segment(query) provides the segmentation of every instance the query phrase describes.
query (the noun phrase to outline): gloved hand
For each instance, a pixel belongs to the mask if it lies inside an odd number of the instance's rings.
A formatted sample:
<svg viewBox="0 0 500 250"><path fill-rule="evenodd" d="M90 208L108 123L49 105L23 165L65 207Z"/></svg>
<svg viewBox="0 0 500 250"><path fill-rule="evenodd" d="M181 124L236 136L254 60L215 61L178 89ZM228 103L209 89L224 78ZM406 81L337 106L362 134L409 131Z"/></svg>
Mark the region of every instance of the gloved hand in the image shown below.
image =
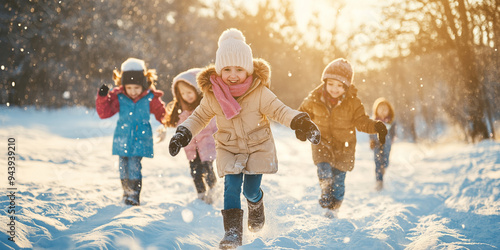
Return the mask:
<svg viewBox="0 0 500 250"><path fill-rule="evenodd" d="M181 148L187 146L192 138L192 134L191 133L187 128L183 126L179 126L176 131L175 135L171 138L169 146L169 151L172 156L176 156L179 152Z"/></svg>
<svg viewBox="0 0 500 250"><path fill-rule="evenodd" d="M310 142L314 144L318 144L320 141L321 135L319 130L316 125L312 122L308 114L306 113L300 113L300 114L293 118L293 119L290 126L292 130L295 130L296 137L301 141L305 141L305 139L309 140Z"/></svg>
<svg viewBox="0 0 500 250"><path fill-rule="evenodd" d="M106 96L108 94L109 88L110 87L107 87L104 83L100 88L98 93L100 97L101 96Z"/></svg>
<svg viewBox="0 0 500 250"><path fill-rule="evenodd" d="M375 124L375 129L378 134L378 138L380 142L382 145L386 143L385 142L386 136L388 132L386 127L384 123L380 121L377 121Z"/></svg>
<svg viewBox="0 0 500 250"><path fill-rule="evenodd" d="M375 147L375 141L372 139L370 139L370 147L373 151Z"/></svg>

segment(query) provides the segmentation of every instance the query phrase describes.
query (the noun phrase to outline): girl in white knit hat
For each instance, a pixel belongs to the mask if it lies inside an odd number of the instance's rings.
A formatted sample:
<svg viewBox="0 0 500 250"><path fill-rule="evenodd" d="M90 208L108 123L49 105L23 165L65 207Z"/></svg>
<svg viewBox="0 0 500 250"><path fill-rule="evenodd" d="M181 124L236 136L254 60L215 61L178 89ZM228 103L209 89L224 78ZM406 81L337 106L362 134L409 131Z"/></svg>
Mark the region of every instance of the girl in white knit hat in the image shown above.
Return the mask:
<svg viewBox="0 0 500 250"><path fill-rule="evenodd" d="M193 137L191 141L184 149L186 156L189 161L191 175L193 179L198 196L198 198L211 205L214 190L217 180L213 168L213 162L216 156L215 146L215 142L212 136L217 130L215 119L212 119L207 126L197 135ZM176 127L188 118L199 104L203 96L196 82L196 75L203 69L197 68L193 68L179 74L173 79L172 88L173 100L167 106L166 124L170 127Z"/></svg>
<svg viewBox="0 0 500 250"><path fill-rule="evenodd" d="M302 113L283 104L269 88L270 84L270 66L265 60L253 58L251 48L246 44L244 35L239 30L232 28L223 32L219 38L215 64L207 67L197 77L198 83L204 94L200 104L189 118L178 126L176 133L172 138L169 146L171 155L175 156L181 148L187 146L193 135L198 134L212 118L216 117L218 130L214 136L216 142L217 160L217 171L220 178L224 177L224 207L222 211L225 233L219 248L234 248L242 244L242 227L243 211L241 207L240 196L242 192L247 200L248 208L248 229L253 232L259 231L264 225L265 219L263 199L264 194L261 188L262 175L276 173L278 169L275 145L270 126L270 118L303 133L313 143L319 143L319 131L306 113Z"/></svg>

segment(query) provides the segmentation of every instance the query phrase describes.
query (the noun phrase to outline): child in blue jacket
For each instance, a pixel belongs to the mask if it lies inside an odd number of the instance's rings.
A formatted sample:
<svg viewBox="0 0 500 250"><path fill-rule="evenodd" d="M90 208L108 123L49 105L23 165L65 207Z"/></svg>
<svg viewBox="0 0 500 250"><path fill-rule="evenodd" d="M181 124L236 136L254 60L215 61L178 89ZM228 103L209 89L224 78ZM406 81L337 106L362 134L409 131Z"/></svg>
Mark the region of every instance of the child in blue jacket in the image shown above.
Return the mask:
<svg viewBox="0 0 500 250"><path fill-rule="evenodd" d="M98 114L101 119L108 118L119 112L119 116L113 139L112 155L119 155L119 167L121 183L124 191L123 196L124 203L128 205L140 205L140 199L139 199L142 183L142 168L141 161L143 157L153 158L153 138L152 129L150 123L150 113L154 114L156 119L160 122L164 124L165 108L165 103L160 99L164 92L156 90L154 86L157 79L156 70L152 69L147 69L143 60L132 58L128 58L121 66L121 71L114 70L113 75L113 80L118 87L114 88L110 91L106 85L102 85L98 92L96 103L96 109Z"/></svg>

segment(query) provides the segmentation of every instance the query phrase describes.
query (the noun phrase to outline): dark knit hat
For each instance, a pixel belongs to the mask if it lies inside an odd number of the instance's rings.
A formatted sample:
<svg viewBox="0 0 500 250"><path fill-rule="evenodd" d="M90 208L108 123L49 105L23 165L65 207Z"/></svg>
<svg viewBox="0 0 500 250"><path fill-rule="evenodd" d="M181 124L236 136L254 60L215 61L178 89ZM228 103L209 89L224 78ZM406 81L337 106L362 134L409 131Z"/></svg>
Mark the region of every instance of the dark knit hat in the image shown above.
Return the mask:
<svg viewBox="0 0 500 250"><path fill-rule="evenodd" d="M338 58L329 63L325 68L322 74L322 82L327 81L325 80L329 78L331 79L335 79L346 84L347 87L350 87L351 84L353 79L353 70L350 64L347 60L342 58Z"/></svg>
<svg viewBox="0 0 500 250"><path fill-rule="evenodd" d="M150 84L149 84L145 75L146 71L145 62L142 60L135 58L129 58L124 62L122 63L121 68L122 73L121 78L121 85L124 86L128 84L136 84L142 86L144 89L148 89Z"/></svg>

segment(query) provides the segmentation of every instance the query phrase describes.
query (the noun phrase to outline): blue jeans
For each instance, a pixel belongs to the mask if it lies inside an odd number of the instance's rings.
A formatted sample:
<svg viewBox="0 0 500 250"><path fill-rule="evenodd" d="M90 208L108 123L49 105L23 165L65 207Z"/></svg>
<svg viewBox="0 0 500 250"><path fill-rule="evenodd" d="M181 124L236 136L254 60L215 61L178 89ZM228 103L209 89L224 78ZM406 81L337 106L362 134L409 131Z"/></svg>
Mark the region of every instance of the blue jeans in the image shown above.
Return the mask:
<svg viewBox="0 0 500 250"><path fill-rule="evenodd" d="M142 157L129 157L119 156L119 165L120 179L141 180L142 180L142 175L141 171L142 169L142 165L141 163Z"/></svg>
<svg viewBox="0 0 500 250"><path fill-rule="evenodd" d="M322 190L322 195L326 196L325 198L329 199L330 198L334 198L339 201L343 201L345 190L345 182L346 172L337 169L333 167L327 162L322 162L317 164L317 170L318 176Z"/></svg>
<svg viewBox="0 0 500 250"><path fill-rule="evenodd" d="M260 200L263 194L260 189L261 182L262 178L262 174L251 175L240 173L242 174L225 175L224 185L224 210L229 209L236 208L241 209L241 203L240 196L242 189L243 184L243 194L245 198L252 202L256 202Z"/></svg>
<svg viewBox="0 0 500 250"><path fill-rule="evenodd" d="M377 145L374 149L374 156L376 168L375 170L376 174L376 180L379 181L383 181L383 176L386 168L387 169L389 165L389 158L391 147L390 143L385 143L389 145Z"/></svg>

